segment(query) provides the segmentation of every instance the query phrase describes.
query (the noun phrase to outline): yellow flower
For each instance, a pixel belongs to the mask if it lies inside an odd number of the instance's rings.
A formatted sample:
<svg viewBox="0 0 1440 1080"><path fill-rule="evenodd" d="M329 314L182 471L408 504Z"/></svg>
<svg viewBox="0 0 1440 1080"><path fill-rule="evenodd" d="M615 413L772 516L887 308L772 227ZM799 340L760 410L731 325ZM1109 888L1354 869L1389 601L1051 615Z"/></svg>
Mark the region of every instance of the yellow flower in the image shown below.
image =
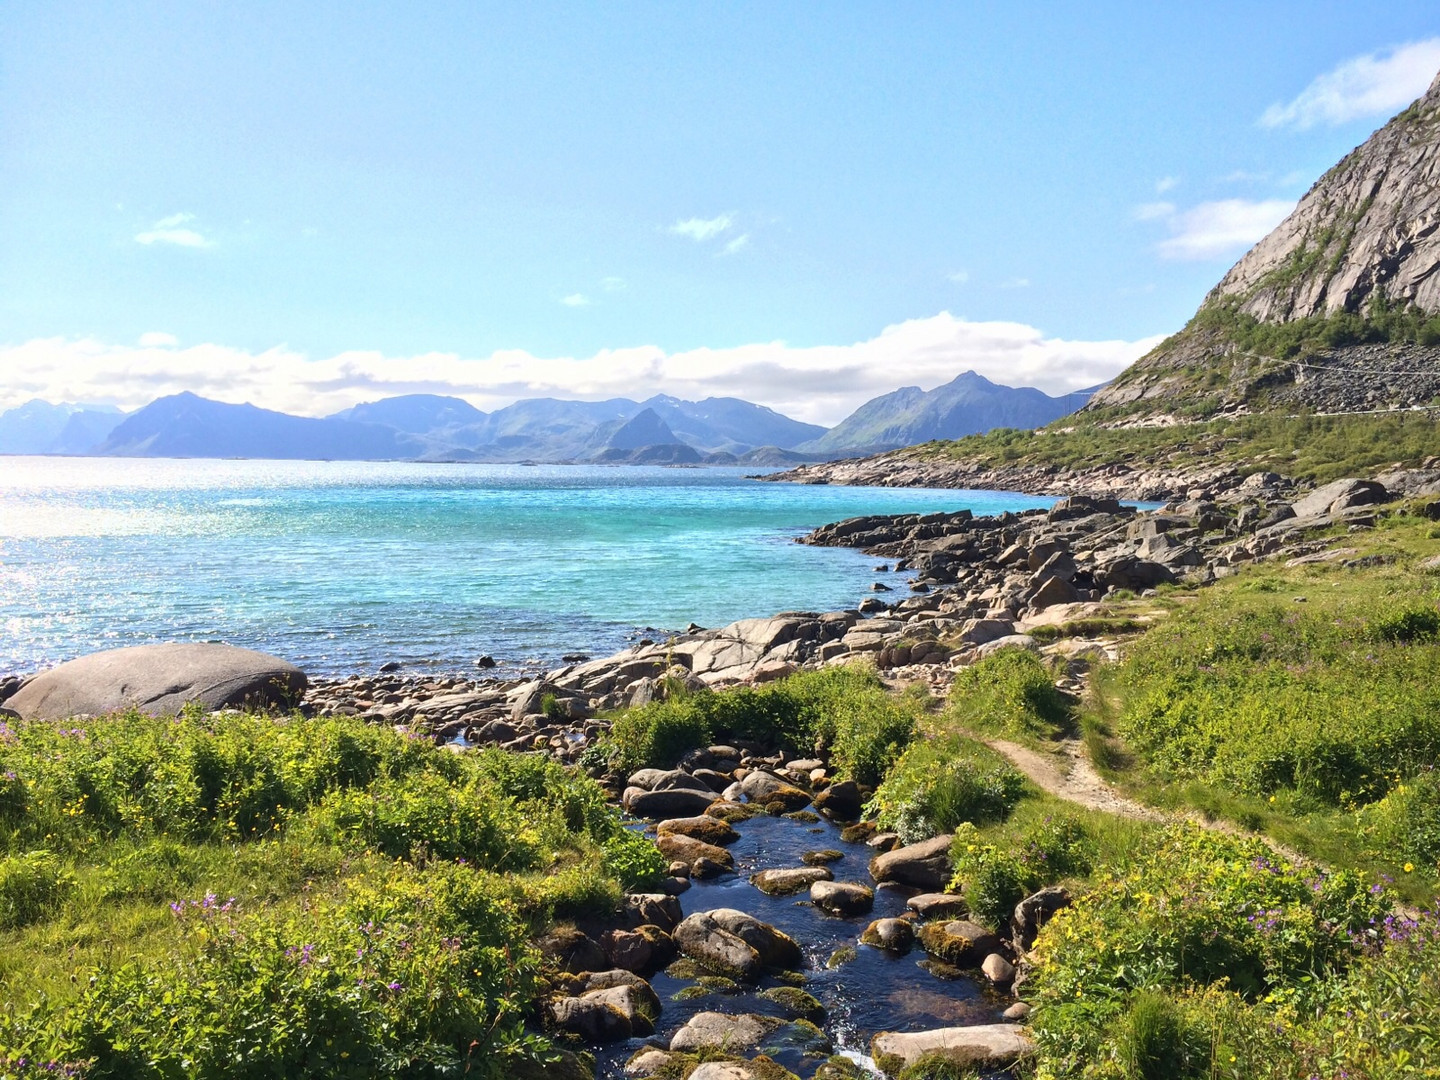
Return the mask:
<svg viewBox="0 0 1440 1080"><path fill-rule="evenodd" d="M1415 866L1410 862L1406 862L1403 868L1404 872L1409 873L1413 872Z"/></svg>

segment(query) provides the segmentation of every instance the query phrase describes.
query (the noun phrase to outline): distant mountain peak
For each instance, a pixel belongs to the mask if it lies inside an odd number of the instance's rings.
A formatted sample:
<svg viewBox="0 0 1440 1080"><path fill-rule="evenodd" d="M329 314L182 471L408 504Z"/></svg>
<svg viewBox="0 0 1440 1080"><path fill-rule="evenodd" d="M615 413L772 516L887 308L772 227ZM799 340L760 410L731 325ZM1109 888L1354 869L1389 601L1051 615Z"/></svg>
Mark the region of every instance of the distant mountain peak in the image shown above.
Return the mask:
<svg viewBox="0 0 1440 1080"><path fill-rule="evenodd" d="M666 422L651 408L647 407L625 422L611 435L606 445L608 449L629 451L651 446L683 443Z"/></svg>

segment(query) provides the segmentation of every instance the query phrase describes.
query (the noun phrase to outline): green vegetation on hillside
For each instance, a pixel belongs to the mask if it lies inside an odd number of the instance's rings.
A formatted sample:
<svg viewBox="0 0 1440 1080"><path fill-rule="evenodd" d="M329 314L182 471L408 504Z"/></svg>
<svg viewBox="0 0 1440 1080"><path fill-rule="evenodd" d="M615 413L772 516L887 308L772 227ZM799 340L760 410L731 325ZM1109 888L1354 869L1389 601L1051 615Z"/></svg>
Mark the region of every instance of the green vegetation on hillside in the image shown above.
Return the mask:
<svg viewBox="0 0 1440 1080"><path fill-rule="evenodd" d="M1134 467L1182 469L1229 465L1244 474L1266 470L1316 484L1346 476L1362 475L1393 463L1416 464L1440 453L1440 423L1431 411L1345 416L1303 416L1259 415L1164 427L1112 428L1097 426L1082 414L1035 432L1004 428L954 441L923 444L904 453L921 461L954 460L984 468L1007 466L1054 467L1079 470L1121 463Z"/></svg>
<svg viewBox="0 0 1440 1080"><path fill-rule="evenodd" d="M1239 310L1240 300L1233 297L1203 305L1182 332L1212 333L1246 353L1282 360L1318 356L1333 348L1376 343L1406 343L1430 346L1440 345L1440 315L1428 314L1415 307L1388 304L1383 296L1376 295L1364 313L1343 310L1284 322L1263 322ZM1308 248L1295 254L1298 258L1320 257L1324 248ZM1284 284L1280 277L1262 282L1262 287ZM1304 261L1296 263L1295 276L1304 276Z"/></svg>
<svg viewBox="0 0 1440 1080"><path fill-rule="evenodd" d="M529 938L551 920L617 904L622 884L611 873L652 876L662 868L657 851L623 828L595 783L544 759L487 752L460 755L359 720L187 714L175 720L126 714L65 724L17 723L0 729L0 930L0 1075L19 1076L79 1072L93 1077L430 1076L517 1077L547 1045L524 1032L523 1021L537 990L538 958Z"/></svg>

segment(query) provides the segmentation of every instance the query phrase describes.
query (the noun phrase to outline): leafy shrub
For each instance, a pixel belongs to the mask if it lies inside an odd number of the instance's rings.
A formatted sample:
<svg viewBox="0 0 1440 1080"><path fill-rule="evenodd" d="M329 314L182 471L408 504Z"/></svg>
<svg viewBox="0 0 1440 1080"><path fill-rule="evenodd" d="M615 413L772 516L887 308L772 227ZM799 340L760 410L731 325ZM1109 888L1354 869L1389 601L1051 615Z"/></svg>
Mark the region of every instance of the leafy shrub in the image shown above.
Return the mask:
<svg viewBox="0 0 1440 1080"><path fill-rule="evenodd" d="M949 715L967 726L1016 736L1051 737L1072 726L1072 705L1068 697L1055 687L1051 676L1039 658L1027 649L1007 648L995 652L960 672L952 685L949 700Z"/></svg>
<svg viewBox="0 0 1440 1080"><path fill-rule="evenodd" d="M334 792L312 817L316 828L330 831L339 840L358 850L375 849L394 859L412 858L422 853L448 860L466 860L497 870L525 870L534 867L541 859L537 843L524 818L510 805L479 784L454 785L435 775L422 775L382 781L363 791L351 789Z"/></svg>
<svg viewBox="0 0 1440 1080"><path fill-rule="evenodd" d="M1328 874L1287 863L1261 842L1222 835L1186 825L1169 828L1155 849L1138 853L1130 866L1108 870L1074 905L1059 912L1037 940L1034 985L1038 1035L1050 1056L1065 1063L1093 1059L1107 1029L1114 1030L1136 992L1224 985L1247 1001L1291 1001L1300 1006L1326 975L1341 973L1363 953L1368 933L1386 917L1392 897L1351 870Z"/></svg>
<svg viewBox="0 0 1440 1080"><path fill-rule="evenodd" d="M962 823L983 823L1004 820L1025 792L1024 777L996 753L978 742L957 735L917 742L906 751L877 790L871 804L882 827L897 832L906 844L956 830Z"/></svg>
<svg viewBox="0 0 1440 1080"><path fill-rule="evenodd" d="M807 752L831 751L838 771L863 783L875 784L913 736L917 703L892 697L872 671L851 666L798 674L763 687L699 692L652 703L627 711L614 722L611 735L618 768L628 771L643 767L673 767L685 752L718 739L736 739Z"/></svg>
<svg viewBox="0 0 1440 1080"><path fill-rule="evenodd" d="M951 851L951 860L955 871L949 888L962 894L972 915L990 928L999 930L1008 926L1016 905L1032 891L1035 877L1014 855L982 840L975 826L965 823L956 829Z"/></svg>
<svg viewBox="0 0 1440 1080"><path fill-rule="evenodd" d="M1002 930L1008 926L1015 907L1023 898L1043 887L1075 875L1089 874L1095 846L1081 824L1070 818L1051 815L1027 828L1014 845L1000 846L985 841L974 825L966 822L956 827L951 848L951 861L954 872L949 888L963 895L972 914L993 929Z"/></svg>
<svg viewBox="0 0 1440 1080"><path fill-rule="evenodd" d="M668 863L655 845L641 833L628 829L620 829L604 846L604 869L607 874L616 879L626 891L642 891L658 885L666 872Z"/></svg>
<svg viewBox="0 0 1440 1080"><path fill-rule="evenodd" d="M0 930L10 930L40 921L54 914L75 883L74 877L54 854L43 849L0 859Z"/></svg>

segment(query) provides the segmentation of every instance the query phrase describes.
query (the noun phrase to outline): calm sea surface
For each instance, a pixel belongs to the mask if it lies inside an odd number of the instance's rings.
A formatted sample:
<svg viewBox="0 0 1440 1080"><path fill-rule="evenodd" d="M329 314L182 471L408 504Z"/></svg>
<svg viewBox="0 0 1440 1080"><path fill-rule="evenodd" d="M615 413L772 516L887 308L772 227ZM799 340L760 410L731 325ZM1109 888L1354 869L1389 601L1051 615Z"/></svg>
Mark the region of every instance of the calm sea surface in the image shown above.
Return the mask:
<svg viewBox="0 0 1440 1080"><path fill-rule="evenodd" d="M641 630L709 626L785 610L853 607L873 580L888 580L903 596L903 575L873 573L874 560L852 551L798 546L793 539L819 524L862 514L972 509L978 514L1047 505L1050 501L1010 493L762 484L744 479L746 470L0 457L0 673L26 671L98 649L159 641L223 641L280 654L316 674L349 673L395 659L417 669L472 670L475 657L490 653L506 667L549 662L572 650L600 656L623 647Z"/></svg>

